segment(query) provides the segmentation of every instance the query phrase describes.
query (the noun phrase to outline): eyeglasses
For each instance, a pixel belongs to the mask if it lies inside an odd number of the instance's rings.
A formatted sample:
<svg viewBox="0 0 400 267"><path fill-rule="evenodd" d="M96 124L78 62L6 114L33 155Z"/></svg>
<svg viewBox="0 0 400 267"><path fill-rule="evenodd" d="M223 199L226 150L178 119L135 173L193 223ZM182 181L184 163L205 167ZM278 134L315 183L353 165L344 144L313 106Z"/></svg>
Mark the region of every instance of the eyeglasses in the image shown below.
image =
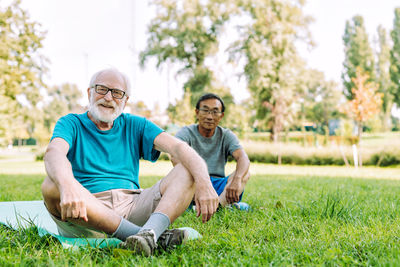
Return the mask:
<svg viewBox="0 0 400 267"><path fill-rule="evenodd" d="M218 117L219 116L223 113L218 110L214 110L204 109L200 108L200 110L199 108L200 114L205 115L210 114L214 117Z"/></svg>
<svg viewBox="0 0 400 267"><path fill-rule="evenodd" d="M118 89L112 89L105 86L96 84L94 87L94 88L96 92L97 93L101 95L105 95L110 91L111 91L111 95L114 97L112 98L121 99L125 96L126 92L122 90Z"/></svg>

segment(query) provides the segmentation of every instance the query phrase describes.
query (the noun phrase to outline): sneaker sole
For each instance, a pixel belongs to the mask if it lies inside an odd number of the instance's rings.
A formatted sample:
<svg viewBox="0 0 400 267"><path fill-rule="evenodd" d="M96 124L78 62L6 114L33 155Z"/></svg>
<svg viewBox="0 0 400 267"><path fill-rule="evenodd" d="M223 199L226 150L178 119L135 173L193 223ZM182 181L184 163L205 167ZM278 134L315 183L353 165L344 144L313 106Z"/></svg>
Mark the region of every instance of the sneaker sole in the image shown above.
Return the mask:
<svg viewBox="0 0 400 267"><path fill-rule="evenodd" d="M127 238L123 245L125 247L133 251L138 254L141 254L146 256L150 256L151 254L151 249L147 243L145 239L137 236L131 236Z"/></svg>

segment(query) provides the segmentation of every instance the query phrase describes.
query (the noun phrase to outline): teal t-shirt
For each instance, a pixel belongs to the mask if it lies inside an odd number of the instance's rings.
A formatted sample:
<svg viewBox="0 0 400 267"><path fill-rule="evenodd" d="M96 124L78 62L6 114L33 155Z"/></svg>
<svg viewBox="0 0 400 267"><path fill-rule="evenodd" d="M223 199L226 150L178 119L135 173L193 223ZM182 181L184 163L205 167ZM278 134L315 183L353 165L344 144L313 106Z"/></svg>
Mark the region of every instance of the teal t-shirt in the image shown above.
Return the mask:
<svg viewBox="0 0 400 267"><path fill-rule="evenodd" d="M155 162L160 155L159 151L153 149L154 140L163 130L147 119L129 114L123 113L115 120L113 126L110 130L104 131L99 130L96 126L89 118L87 112L82 114L69 114L59 119L55 127L51 140L57 137L64 139L70 145L67 157L71 163L74 176L82 185L92 193L100 192L113 189L136 189L140 188L139 179L139 159L143 159Z"/></svg>

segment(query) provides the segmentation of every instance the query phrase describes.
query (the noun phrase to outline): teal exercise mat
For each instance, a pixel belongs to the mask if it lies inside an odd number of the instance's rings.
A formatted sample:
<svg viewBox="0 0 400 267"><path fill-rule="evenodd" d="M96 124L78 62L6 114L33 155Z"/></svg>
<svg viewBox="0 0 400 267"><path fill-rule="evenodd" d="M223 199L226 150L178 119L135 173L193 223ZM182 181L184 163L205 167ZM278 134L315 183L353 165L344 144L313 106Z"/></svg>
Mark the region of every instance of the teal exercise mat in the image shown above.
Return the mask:
<svg viewBox="0 0 400 267"><path fill-rule="evenodd" d="M27 228L35 225L38 229L39 236L50 235L56 238L61 243L64 248L76 248L89 246L98 248L111 247L117 247L121 240L114 238L69 238L58 235L57 227L54 221L53 221L44 205L43 201L26 201L4 202L0 202L0 223L15 229L22 228ZM182 228L189 230L189 240L201 238L201 235L194 229L187 227Z"/></svg>

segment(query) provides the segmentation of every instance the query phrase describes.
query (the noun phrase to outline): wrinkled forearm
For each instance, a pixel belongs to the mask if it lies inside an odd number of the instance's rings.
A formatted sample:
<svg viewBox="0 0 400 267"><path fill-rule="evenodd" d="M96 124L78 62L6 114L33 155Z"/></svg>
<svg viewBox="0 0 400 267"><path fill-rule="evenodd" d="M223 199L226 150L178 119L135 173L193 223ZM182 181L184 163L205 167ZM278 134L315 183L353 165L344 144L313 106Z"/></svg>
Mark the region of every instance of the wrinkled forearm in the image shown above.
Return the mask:
<svg viewBox="0 0 400 267"><path fill-rule="evenodd" d="M47 150L44 159L45 166L46 172L48 176L56 185L60 191L65 187L73 183L77 182L73 176L72 167L69 161L66 156L61 154L55 149Z"/></svg>
<svg viewBox="0 0 400 267"><path fill-rule="evenodd" d="M176 145L175 153L172 157L175 164L180 163L187 168L193 177L197 187L209 186L210 182L207 165L203 159L199 156L195 150L185 143L181 142L177 147Z"/></svg>

